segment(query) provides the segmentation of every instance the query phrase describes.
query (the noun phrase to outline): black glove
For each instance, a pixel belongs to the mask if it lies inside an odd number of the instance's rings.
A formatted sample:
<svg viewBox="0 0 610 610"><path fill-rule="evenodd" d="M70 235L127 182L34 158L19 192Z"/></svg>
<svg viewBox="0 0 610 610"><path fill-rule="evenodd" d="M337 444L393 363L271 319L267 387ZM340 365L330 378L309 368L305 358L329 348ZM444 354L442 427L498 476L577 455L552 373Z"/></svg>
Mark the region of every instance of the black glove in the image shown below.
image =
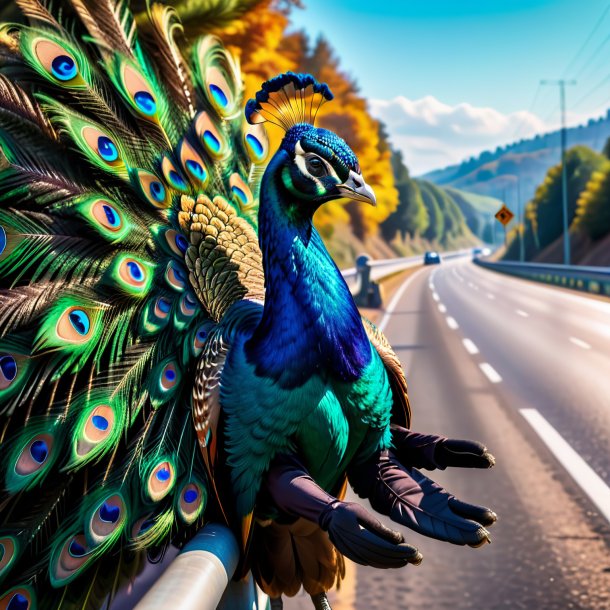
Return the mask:
<svg viewBox="0 0 610 610"><path fill-rule="evenodd" d="M353 561L362 565L369 565L379 568L395 568L402 567L409 563L420 564L422 557L417 549L405 543L401 534L386 527L361 506L357 503L343 502L326 492L316 484L295 456L278 456L272 464L264 482L264 488L279 509L293 516L302 517L319 524L322 529L328 532L330 540L341 553Z"/></svg>
<svg viewBox="0 0 610 610"><path fill-rule="evenodd" d="M408 469L401 465L391 452L383 452L375 458L355 467L348 474L350 482L358 495L368 498L373 508L378 512L388 516L394 521L410 528L423 535L456 544L477 547L490 541L489 532L482 526L490 526L498 519L494 512L485 507L468 504L459 500L416 469Z"/></svg>
<svg viewBox="0 0 610 610"><path fill-rule="evenodd" d="M451 439L442 436L417 433L392 424L392 440L394 447L393 452L400 463L407 467L424 468L430 470L439 469L443 470L448 467L480 468L484 469L493 467L495 463L495 458L482 443L474 441Z"/></svg>

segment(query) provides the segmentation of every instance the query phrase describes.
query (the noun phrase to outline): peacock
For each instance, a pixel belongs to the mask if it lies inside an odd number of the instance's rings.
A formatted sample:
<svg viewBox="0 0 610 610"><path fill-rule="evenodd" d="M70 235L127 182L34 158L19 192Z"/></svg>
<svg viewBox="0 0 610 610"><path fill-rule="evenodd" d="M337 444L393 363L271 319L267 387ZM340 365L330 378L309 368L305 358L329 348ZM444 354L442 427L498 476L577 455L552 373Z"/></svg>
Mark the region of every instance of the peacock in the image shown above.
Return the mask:
<svg viewBox="0 0 610 610"><path fill-rule="evenodd" d="M0 25L0 384L1 442L0 607L10 610L108 607L120 586L172 545L182 546L208 520L223 520L235 530L243 549L238 577L251 571L260 587L277 602L304 587L318 608L328 608L326 592L344 576L344 558L385 569L420 563L421 553L357 503L343 501L347 482L379 512L427 536L475 547L487 542L495 515L489 508L463 503L425 476L416 468L491 467L495 460L482 444L413 432L405 378L400 363L382 333L359 314L342 276L312 224L313 213L325 202L345 198L375 205L375 197L346 141L314 124L320 106L333 98L329 87L307 74L285 73L269 80L245 106L240 64L214 35L195 40L186 59L175 41L181 26L173 9L153 3L137 24L125 0L15 0L28 22ZM280 148L272 155L265 122L285 131Z"/></svg>

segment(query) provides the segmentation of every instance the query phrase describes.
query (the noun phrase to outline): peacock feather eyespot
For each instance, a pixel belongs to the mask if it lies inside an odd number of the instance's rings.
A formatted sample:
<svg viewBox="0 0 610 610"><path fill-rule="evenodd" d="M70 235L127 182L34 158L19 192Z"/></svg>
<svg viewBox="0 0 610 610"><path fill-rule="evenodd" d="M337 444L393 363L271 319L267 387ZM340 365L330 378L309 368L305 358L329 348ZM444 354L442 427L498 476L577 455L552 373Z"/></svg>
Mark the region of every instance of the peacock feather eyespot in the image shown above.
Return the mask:
<svg viewBox="0 0 610 610"><path fill-rule="evenodd" d="M200 326L194 334L193 342L192 346L193 354L196 357L200 355L202 351L208 336L208 332L206 326Z"/></svg>
<svg viewBox="0 0 610 610"><path fill-rule="evenodd" d="M107 272L106 281L116 285L129 295L135 297L141 297L148 293L152 280L153 270L152 264L142 259L126 254L120 254L114 261L112 265Z"/></svg>
<svg viewBox="0 0 610 610"><path fill-rule="evenodd" d="M198 490L196 489L188 488L183 494L183 499L185 503L190 504L196 501L199 496Z"/></svg>
<svg viewBox="0 0 610 610"><path fill-rule="evenodd" d="M51 453L53 449L54 440L52 435L43 433L36 435L28 441L19 454L15 463L14 470L17 475L21 477L27 477L41 470L50 459Z"/></svg>
<svg viewBox="0 0 610 610"><path fill-rule="evenodd" d="M92 418L92 425L98 430L102 432L106 431L108 429L109 423L107 419L101 415L94 415Z"/></svg>
<svg viewBox="0 0 610 610"><path fill-rule="evenodd" d="M180 302L180 309L182 314L187 317L192 317L198 310L198 302L191 294L187 292L181 297Z"/></svg>
<svg viewBox="0 0 610 610"><path fill-rule="evenodd" d="M179 149L179 157L186 174L193 183L202 187L205 187L208 179L208 173L204 161L187 139L184 139L181 143Z"/></svg>
<svg viewBox="0 0 610 610"><path fill-rule="evenodd" d="M115 413L111 406L107 404L98 404L91 410L89 415L85 421L83 429L83 440L86 446L77 447L77 453L84 455L90 447L103 441L110 436L113 431L115 423Z"/></svg>
<svg viewBox="0 0 610 610"><path fill-rule="evenodd" d="M253 203L253 198L251 190L238 173L235 173L230 176L229 183L230 187L233 194L233 198L240 208L246 208Z"/></svg>
<svg viewBox="0 0 610 610"><path fill-rule="evenodd" d="M55 57L51 63L51 72L58 80L65 81L70 81L78 74L78 68L75 61L71 56L64 54Z"/></svg>
<svg viewBox="0 0 610 610"><path fill-rule="evenodd" d="M0 607L4 610L31 610L33 607L34 593L24 587L20 587L13 589L0 598Z"/></svg>
<svg viewBox="0 0 610 610"><path fill-rule="evenodd" d="M229 102L227 96L221 87L211 82L208 87L211 95L216 104L217 105L223 108L227 107Z"/></svg>
<svg viewBox="0 0 610 610"><path fill-rule="evenodd" d="M213 153L218 154L220 150L221 146L220 140L213 132L209 130L205 130L203 134L203 141L209 151Z"/></svg>
<svg viewBox="0 0 610 610"><path fill-rule="evenodd" d="M68 316L70 323L74 329L78 334L82 336L86 336L90 329L90 322L88 314L84 310L80 309L74 309L69 312Z"/></svg>
<svg viewBox="0 0 610 610"><path fill-rule="evenodd" d="M187 283L187 277L186 273L177 262L172 260L168 263L165 274L165 278L170 287L179 292L181 292L185 290Z"/></svg>
<svg viewBox="0 0 610 610"><path fill-rule="evenodd" d="M18 372L18 366L17 361L11 354L0 354L0 390L7 389L16 379Z"/></svg>
<svg viewBox="0 0 610 610"><path fill-rule="evenodd" d="M189 158L186 162L187 169L194 178L200 181L204 181L207 176L206 172L203 166L197 161Z"/></svg>
<svg viewBox="0 0 610 610"><path fill-rule="evenodd" d="M251 125L245 122L242 132L244 145L247 153L252 163L259 164L265 161L269 153L269 140L264 126L260 124Z"/></svg>
<svg viewBox="0 0 610 610"><path fill-rule="evenodd" d="M95 505L94 506L86 528L85 535L88 542L94 547L96 547L105 542L109 542L119 536L125 524L125 519L127 514L125 501L120 493L113 492Z"/></svg>
<svg viewBox="0 0 610 610"><path fill-rule="evenodd" d="M159 297L155 304L155 308L154 312L157 317L163 319L167 317L171 309L171 305L172 305L170 300L164 297Z"/></svg>
<svg viewBox="0 0 610 610"><path fill-rule="evenodd" d="M189 245L189 243L185 236L179 233L177 233L175 238L175 242L176 246L181 253L185 254L188 249Z"/></svg>
<svg viewBox="0 0 610 610"><path fill-rule="evenodd" d="M200 112L195 121L195 130L203 145L206 151L212 158L217 159L223 158L228 152L228 148L225 139L221 134L219 130L214 124L207 112Z"/></svg>
<svg viewBox="0 0 610 610"><path fill-rule="evenodd" d="M173 464L168 460L162 460L154 465L148 478L147 490L149 498L154 502L157 502L168 495L174 486L175 482L175 470Z"/></svg>
<svg viewBox="0 0 610 610"><path fill-rule="evenodd" d="M59 340L74 344L79 344L87 342L92 337L92 313L83 307L75 306L70 306L63 311L56 324L56 334Z"/></svg>
<svg viewBox="0 0 610 610"><path fill-rule="evenodd" d="M72 557L81 558L87 554L87 549L76 536L75 538L71 540L68 550Z"/></svg>
<svg viewBox="0 0 610 610"><path fill-rule="evenodd" d="M83 80L81 76L79 66L73 51L66 48L64 41L60 44L46 37L39 37L33 43L33 55L39 63L33 66L38 69L42 68L43 74L49 76L58 84L64 86L79 86L83 84ZM25 56L32 57L27 52ZM26 34L26 41L28 37Z"/></svg>
<svg viewBox="0 0 610 610"><path fill-rule="evenodd" d="M158 209L167 209L171 204L171 198L169 190L165 188L165 186L159 177L152 173L139 169L131 170L131 179L135 186L138 187L141 193L148 202L154 207Z"/></svg>
<svg viewBox="0 0 610 610"><path fill-rule="evenodd" d="M37 463L41 465L45 462L49 454L49 448L47 443L44 439L40 439L35 441L31 444L29 449L32 459Z"/></svg>
<svg viewBox="0 0 610 610"><path fill-rule="evenodd" d="M179 173L175 170L171 170L168 177L171 184L180 190L187 190L187 185L185 181Z"/></svg>
<svg viewBox="0 0 610 610"><path fill-rule="evenodd" d="M75 535L71 535L62 543L55 546L52 552L49 564L49 574L52 587L58 588L67 584L76 578L89 563L93 560L94 556L93 550L83 533Z"/></svg>
<svg viewBox="0 0 610 610"><path fill-rule="evenodd" d="M97 145L98 153L103 160L109 163L116 161L120 157L116 146L112 140L108 136L102 135L98 137Z"/></svg>
<svg viewBox="0 0 610 610"><path fill-rule="evenodd" d="M163 184L159 181L151 181L149 188L151 196L158 202L162 202L165 198L165 188Z"/></svg>
<svg viewBox="0 0 610 610"><path fill-rule="evenodd" d="M121 507L117 505L114 505L107 501L105 501L102 505L99 510L100 518L104 522L113 524L117 522L120 516L121 512Z"/></svg>
<svg viewBox="0 0 610 610"><path fill-rule="evenodd" d="M77 202L76 208L88 223L99 233L107 239L113 242L122 240L129 232L131 225L126 219L118 204L103 198L96 196L87 196Z"/></svg>
<svg viewBox="0 0 610 610"><path fill-rule="evenodd" d="M0 254L1 256L4 252L6 248L7 242L7 238L5 229L1 226L0 227Z"/></svg>
<svg viewBox="0 0 610 610"><path fill-rule="evenodd" d="M159 384L162 391L166 392L174 388L178 382L178 374L176 364L171 362L164 366L160 375Z"/></svg>
<svg viewBox="0 0 610 610"><path fill-rule="evenodd" d="M263 156L264 150L262 143L252 134L246 134L245 140L253 154L258 159Z"/></svg>
<svg viewBox="0 0 610 610"><path fill-rule="evenodd" d="M18 555L19 547L17 539L11 536L8 536L0 538L0 578L7 573Z"/></svg>
<svg viewBox="0 0 610 610"><path fill-rule="evenodd" d="M134 96L134 100L138 109L146 116L152 116L156 114L157 110L157 105L155 100L153 96L150 92L146 91L137 91Z"/></svg>
<svg viewBox="0 0 610 610"><path fill-rule="evenodd" d="M161 169L164 177L168 184L172 186L175 189L185 193L189 191L189 187L185 179L176 168L168 156L164 156L161 165Z"/></svg>
<svg viewBox="0 0 610 610"><path fill-rule="evenodd" d="M180 494L176 497L176 508L179 515L185 523L192 524L199 516L203 512L207 498L207 493L205 487L198 482L191 481L182 487Z"/></svg>
<svg viewBox="0 0 610 610"><path fill-rule="evenodd" d="M120 91L136 112L143 118L149 120L156 121L159 108L157 99L149 82L136 66L130 63L117 54L113 62L110 67L111 71L115 78L120 75L116 83Z"/></svg>

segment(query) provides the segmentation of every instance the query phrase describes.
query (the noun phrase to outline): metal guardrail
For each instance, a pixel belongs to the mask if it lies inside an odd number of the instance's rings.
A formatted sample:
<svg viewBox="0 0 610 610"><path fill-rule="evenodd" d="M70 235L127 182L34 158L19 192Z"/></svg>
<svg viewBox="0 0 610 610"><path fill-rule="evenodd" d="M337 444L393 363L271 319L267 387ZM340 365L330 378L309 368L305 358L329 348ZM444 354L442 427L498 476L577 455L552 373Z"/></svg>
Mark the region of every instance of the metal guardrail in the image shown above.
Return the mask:
<svg viewBox="0 0 610 610"><path fill-rule="evenodd" d="M475 257L474 262L482 267L502 273L539 282L600 295L610 296L610 267L572 266L553 264L524 263L508 261L493 262Z"/></svg>
<svg viewBox="0 0 610 610"><path fill-rule="evenodd" d="M354 267L342 270L341 272L352 294L357 294L361 289L360 269L366 266L370 267L370 280L377 282L397 273L405 270L409 268L423 263L424 255L420 254L416 256L374 260L366 255L359 256L358 260L365 256L367 260L362 260L362 264ZM467 255L471 253L473 249L469 248L462 250L440 253L442 259L449 259Z"/></svg>
<svg viewBox="0 0 610 610"><path fill-rule="evenodd" d="M182 610L260 610L267 608L267 599L256 587L253 579L236 582L231 581L239 560L239 548L233 533L223 525L210 523L200 530L185 546L136 606L134 610L166 610L173 607Z"/></svg>

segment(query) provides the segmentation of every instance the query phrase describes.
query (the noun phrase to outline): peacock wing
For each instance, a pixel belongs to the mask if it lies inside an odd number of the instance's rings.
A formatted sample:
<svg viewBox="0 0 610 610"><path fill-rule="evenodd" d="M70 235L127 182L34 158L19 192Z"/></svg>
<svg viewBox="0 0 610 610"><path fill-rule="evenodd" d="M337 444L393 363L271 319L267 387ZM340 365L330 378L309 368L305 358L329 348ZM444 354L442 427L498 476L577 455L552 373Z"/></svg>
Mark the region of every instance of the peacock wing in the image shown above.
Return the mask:
<svg viewBox="0 0 610 610"><path fill-rule="evenodd" d="M392 391L393 399L392 422L407 428L410 428L411 416L411 409L408 395L406 378L399 359L393 350L389 342L381 330L366 318L362 317L363 324L369 339L372 344L381 358L387 372Z"/></svg>

